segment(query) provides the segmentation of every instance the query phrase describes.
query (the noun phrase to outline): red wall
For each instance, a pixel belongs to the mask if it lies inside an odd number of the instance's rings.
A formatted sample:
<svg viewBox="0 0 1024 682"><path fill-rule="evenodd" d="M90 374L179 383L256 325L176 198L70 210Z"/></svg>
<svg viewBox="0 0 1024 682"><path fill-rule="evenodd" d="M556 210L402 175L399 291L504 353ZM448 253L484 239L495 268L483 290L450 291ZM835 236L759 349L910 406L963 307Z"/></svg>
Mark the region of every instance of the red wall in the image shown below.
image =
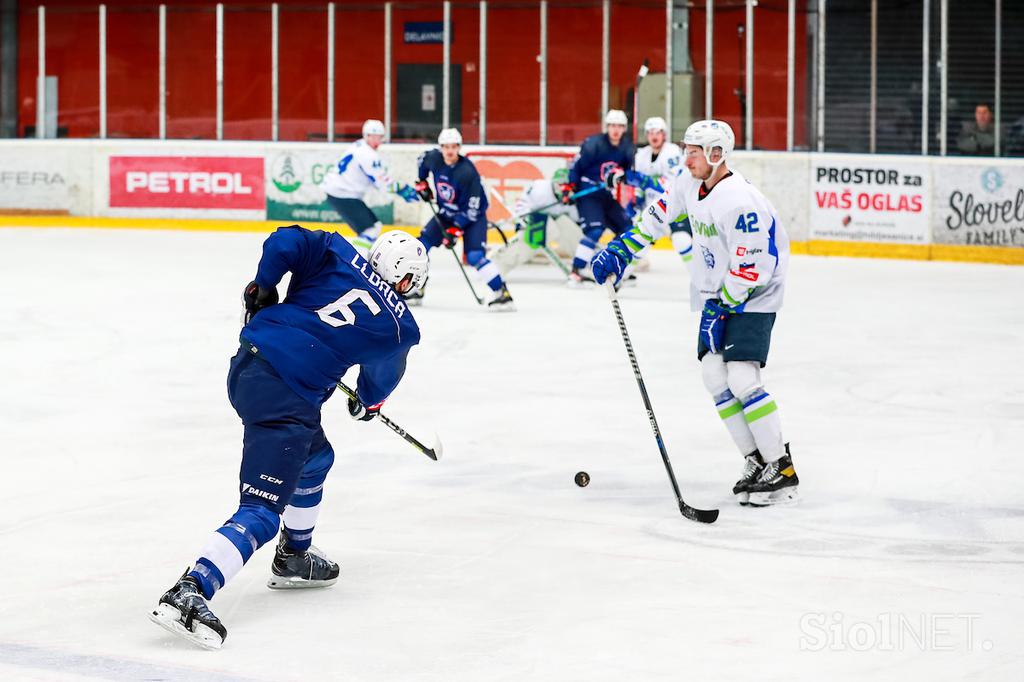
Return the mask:
<svg viewBox="0 0 1024 682"><path fill-rule="evenodd" d="M601 117L601 3L561 3L549 1L548 86L548 143L573 144L599 129ZM492 1L488 14L488 142L535 143L539 137L539 4L496 6ZM108 134L112 137L156 137L158 133L158 17L155 5L108 1ZM288 141L326 138L327 86L327 3L280 2L279 138ZM179 0L168 4L167 135L173 138L215 138L215 3ZM225 1L224 136L228 139L269 139L271 135L270 4ZM95 4L81 0L47 2L47 73L59 77L60 124L72 138L98 135L98 14ZM336 2L335 131L339 137L356 137L365 118L383 118L383 3ZM613 3L611 21L610 106L626 109L637 69L646 57L653 72L664 71L664 6L659 2ZM754 141L757 148L785 147L786 13L763 7L756 10ZM714 114L734 125L740 145L744 141L738 97L740 49L735 30L745 19L743 8L720 2L716 14ZM479 140L479 13L477 3L453 4L452 63L462 67L462 111L456 114L467 142ZM442 20L440 2L410 2L393 6L393 63L442 63L442 46L403 43L405 22ZM19 131L34 124L37 59L36 3L20 3ZM805 142L806 53L797 49L796 143ZM704 74L704 13L702 8L690 10L690 45L695 71ZM805 21L797 20L797 47L806 45Z"/></svg>

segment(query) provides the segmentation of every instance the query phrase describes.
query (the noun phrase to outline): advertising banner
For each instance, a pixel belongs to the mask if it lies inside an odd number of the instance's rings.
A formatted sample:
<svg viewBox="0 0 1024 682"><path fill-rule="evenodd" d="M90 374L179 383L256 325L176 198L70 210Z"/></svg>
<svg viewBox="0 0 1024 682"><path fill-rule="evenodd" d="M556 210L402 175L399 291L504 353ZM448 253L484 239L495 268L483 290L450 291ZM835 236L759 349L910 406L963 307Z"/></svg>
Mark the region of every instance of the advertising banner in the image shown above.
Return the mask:
<svg viewBox="0 0 1024 682"><path fill-rule="evenodd" d="M574 155L574 151L560 151L554 150L482 148L465 152L466 156L474 163L488 192L488 220L495 222L509 218L515 209L516 199L527 190L534 181L541 179L550 180L556 171L561 168L567 168Z"/></svg>
<svg viewBox="0 0 1024 682"><path fill-rule="evenodd" d="M936 243L982 246L1024 247L1024 166L996 165L956 165L936 168L934 194L935 216L935 239Z"/></svg>
<svg viewBox="0 0 1024 682"><path fill-rule="evenodd" d="M150 156L110 156L109 161L110 190L109 207L116 208L251 210L263 210L265 206L263 157Z"/></svg>
<svg viewBox="0 0 1024 682"><path fill-rule="evenodd" d="M342 223L340 215L326 203L326 193L319 187L327 173L337 173L337 164L343 147L333 150L272 151L267 155L266 192L266 219L290 222L309 221L331 223ZM366 197L366 203L384 224L392 224L394 216L391 196L372 189Z"/></svg>
<svg viewBox="0 0 1024 682"><path fill-rule="evenodd" d="M41 154L38 150L13 148L4 150L0 157L0 209L65 213L70 211L72 202L70 170L67 155L52 148Z"/></svg>
<svg viewBox="0 0 1024 682"><path fill-rule="evenodd" d="M834 155L814 155L810 164L809 239L883 243L929 244L930 176L926 162L870 156Z"/></svg>

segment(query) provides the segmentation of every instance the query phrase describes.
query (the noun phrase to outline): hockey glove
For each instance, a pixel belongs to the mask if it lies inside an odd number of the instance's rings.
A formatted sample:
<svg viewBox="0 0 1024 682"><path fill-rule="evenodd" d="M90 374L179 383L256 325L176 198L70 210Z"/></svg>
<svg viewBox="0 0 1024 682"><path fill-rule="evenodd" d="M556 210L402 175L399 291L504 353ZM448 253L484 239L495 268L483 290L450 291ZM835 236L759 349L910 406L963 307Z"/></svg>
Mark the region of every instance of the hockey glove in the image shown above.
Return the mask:
<svg viewBox="0 0 1024 682"><path fill-rule="evenodd" d="M614 276L613 284L617 285L623 276L624 271L631 259L622 245L613 240L608 247L597 254L591 261L591 268L594 279L599 284L603 284L610 276Z"/></svg>
<svg viewBox="0 0 1024 682"><path fill-rule="evenodd" d="M444 230L442 234L442 245L449 249L454 249L458 239L463 233L456 227L449 227Z"/></svg>
<svg viewBox="0 0 1024 682"><path fill-rule="evenodd" d="M348 398L347 403L348 410L352 418L359 421L369 421L378 416L383 401L375 405L369 406L364 405L356 396Z"/></svg>
<svg viewBox="0 0 1024 682"><path fill-rule="evenodd" d="M406 202L409 203L417 202L419 198L417 191L412 187L402 184L404 185L397 185L394 191L394 193Z"/></svg>
<svg viewBox="0 0 1024 682"><path fill-rule="evenodd" d="M732 313L729 309L723 306L718 299L710 299L705 302L701 316L699 336L701 340L711 353L720 353L728 317Z"/></svg>
<svg viewBox="0 0 1024 682"><path fill-rule="evenodd" d="M573 202L573 195L576 188L574 183L565 183L560 186L560 202L566 205L571 205Z"/></svg>
<svg viewBox="0 0 1024 682"><path fill-rule="evenodd" d="M626 175L624 170L617 166L608 172L605 177L605 185L610 190L616 189L624 180Z"/></svg>
<svg viewBox="0 0 1024 682"><path fill-rule="evenodd" d="M245 310L243 318L243 323L248 324L255 314L265 308L278 303L278 293L276 288L267 289L259 286L255 281L251 281L245 288L243 292L243 302Z"/></svg>
<svg viewBox="0 0 1024 682"><path fill-rule="evenodd" d="M625 171L625 183L644 190L651 190L660 193L665 192L657 178L632 170Z"/></svg>
<svg viewBox="0 0 1024 682"><path fill-rule="evenodd" d="M419 180L413 187L414 190L421 199L426 202L430 202L433 198L433 194L426 180Z"/></svg>

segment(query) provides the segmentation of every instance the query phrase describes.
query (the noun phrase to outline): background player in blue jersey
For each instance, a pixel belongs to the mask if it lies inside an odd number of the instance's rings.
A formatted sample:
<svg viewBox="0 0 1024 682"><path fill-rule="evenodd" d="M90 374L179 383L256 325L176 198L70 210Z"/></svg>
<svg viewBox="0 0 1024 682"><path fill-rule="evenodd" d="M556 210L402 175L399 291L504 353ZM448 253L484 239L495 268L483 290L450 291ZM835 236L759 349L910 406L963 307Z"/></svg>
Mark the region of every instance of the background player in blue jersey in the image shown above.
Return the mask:
<svg viewBox="0 0 1024 682"><path fill-rule="evenodd" d="M633 144L625 135L628 123L625 113L620 110L609 110L605 118L606 133L587 137L581 145L579 154L570 170L569 181L561 189L563 203L569 203L574 192L596 185L603 185L610 191L597 191L576 199L583 236L576 250L570 277L570 283L580 283L591 280L584 272L593 256L600 238L605 229L611 229L617 236L632 227L626 211L616 199L616 190L633 166L635 153Z"/></svg>
<svg viewBox="0 0 1024 682"><path fill-rule="evenodd" d="M434 196L427 181L428 176L432 176L438 204L437 215L428 222L421 232L420 239L429 249L442 245L453 249L461 234L466 262L475 268L495 295L488 304L489 310L504 311L514 310L514 303L496 264L486 258L485 246L488 228L486 214L488 202L479 174L472 162L460 154L462 138L457 129L449 128L441 131L438 140L439 147L423 154L419 159L418 178L415 189L424 201L431 202ZM423 296L423 288L408 298L415 303Z"/></svg>
<svg viewBox="0 0 1024 682"><path fill-rule="evenodd" d="M420 339L419 329L402 296L426 280L429 262L424 245L404 232L387 232L376 241L366 261L342 236L295 226L278 228L265 242L256 277L243 291L247 319L240 338L241 345L230 366L227 383L229 400L244 424L239 508L205 543L198 558L173 587L164 594L150 616L155 623L206 648L220 648L227 632L206 602L237 573L258 548L273 539L284 521L268 584L269 588L320 587L335 583L340 568L310 544L326 477L335 456L321 426L321 408L350 366L360 365L355 399L348 399L349 412L355 420L371 420L403 377L408 352ZM292 274L285 300L279 304L276 288L287 271Z"/></svg>

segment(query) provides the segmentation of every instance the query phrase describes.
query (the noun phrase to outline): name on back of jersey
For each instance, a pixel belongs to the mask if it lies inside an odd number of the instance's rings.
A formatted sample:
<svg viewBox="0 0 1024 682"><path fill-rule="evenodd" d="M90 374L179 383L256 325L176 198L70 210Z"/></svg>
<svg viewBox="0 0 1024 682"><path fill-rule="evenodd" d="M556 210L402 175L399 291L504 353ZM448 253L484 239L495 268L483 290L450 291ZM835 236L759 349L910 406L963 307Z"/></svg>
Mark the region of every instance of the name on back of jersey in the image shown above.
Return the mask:
<svg viewBox="0 0 1024 682"><path fill-rule="evenodd" d="M376 289L383 297L387 305L394 313L397 318L401 318L406 311L407 307L402 297L396 293L392 286L380 277L363 257L356 253L353 257L351 264L363 277L369 284L371 288Z"/></svg>

